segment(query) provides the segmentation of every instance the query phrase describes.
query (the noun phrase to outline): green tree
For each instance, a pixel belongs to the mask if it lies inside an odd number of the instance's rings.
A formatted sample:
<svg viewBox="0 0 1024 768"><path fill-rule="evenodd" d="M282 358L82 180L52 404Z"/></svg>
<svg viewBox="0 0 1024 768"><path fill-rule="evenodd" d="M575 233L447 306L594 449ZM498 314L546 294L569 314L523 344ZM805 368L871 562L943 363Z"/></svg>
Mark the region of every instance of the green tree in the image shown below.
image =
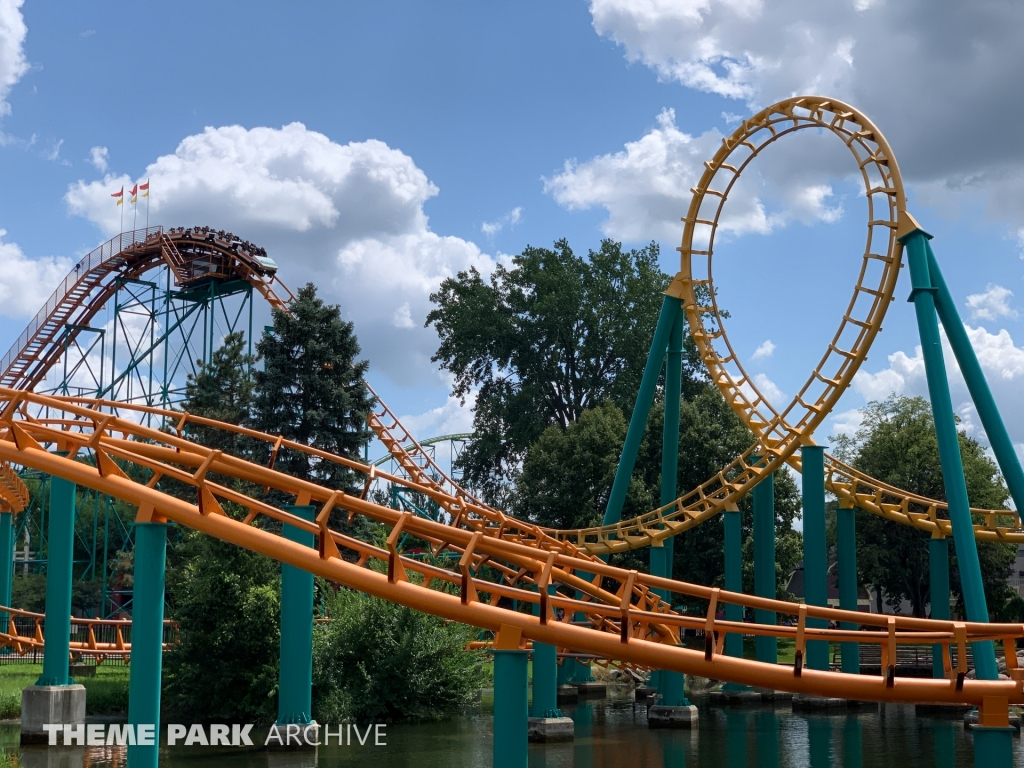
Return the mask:
<svg viewBox="0 0 1024 768"><path fill-rule="evenodd" d="M838 453L856 468L890 485L939 500L946 500L936 433L930 404L921 397L910 398L893 394L884 401L873 401L863 409L861 426L852 438L831 438L838 446ZM909 526L903 526L873 515L858 515L858 563L861 579L879 589L890 604L898 605L904 600L910 601L914 616L923 616L930 599L928 552L928 535ZM974 507L1005 508L1008 493L996 466L978 442L960 430L959 443L969 500ZM990 610L999 611L1010 595L1006 577L1016 554L1016 546L989 542L977 542L978 552ZM951 591L963 605L955 554L951 560Z"/></svg>
<svg viewBox="0 0 1024 768"><path fill-rule="evenodd" d="M279 591L280 566L273 560L201 533L191 532L183 543L182 564L171 581L175 600L171 616L180 624L179 643L165 654L164 704L169 713L192 722L268 722L276 713L280 602Z"/></svg>
<svg viewBox="0 0 1024 768"><path fill-rule="evenodd" d="M566 428L551 424L528 451L515 489L516 513L544 525L563 529L600 525L628 426L624 413L609 400L600 406L583 412L577 421ZM693 489L713 476L752 444L753 436L727 404L718 390L708 383L694 383L692 395L681 402L677 487L681 494ZM724 535L721 523L714 520L675 537L674 578L702 584L723 584ZM664 400L660 400L653 406L624 509L625 519L657 507L660 496L662 431L664 420ZM788 469L776 474L775 488L777 577L780 594L788 574L802 556L802 537L791 527L801 510L800 494ZM749 497L740 503L746 565L744 576L745 590L753 591L751 503ZM646 570L649 554L645 551L615 557L617 565Z"/></svg>
<svg viewBox="0 0 1024 768"><path fill-rule="evenodd" d="M252 366L255 358L245 352L245 339L243 333L235 332L226 336L221 347L212 354L210 364L200 362L197 373L188 377L185 393L185 406L188 413L233 425L244 425L248 423L253 397L253 383ZM190 437L205 446L223 451L232 455L239 455L244 445L236 433L193 423L188 426Z"/></svg>
<svg viewBox="0 0 1024 768"><path fill-rule="evenodd" d="M351 323L342 320L339 306L326 304L318 296L314 285L310 283L300 289L288 312L273 309L273 326L256 345L263 369L256 371L251 421L254 428L336 455L356 459L371 435L365 423L373 401L362 379L369 363L356 360L361 351ZM338 463L321 460L304 453L282 449L276 459L275 468L290 475L338 489L349 489L354 479L352 472Z"/></svg>
<svg viewBox="0 0 1024 768"><path fill-rule="evenodd" d="M642 249L626 251L609 239L585 258L576 255L565 239L557 241L551 249L528 247L513 259L510 269L500 264L487 280L474 269L443 281L438 291L430 297L436 306L427 316L426 325L434 325L442 341L433 359L454 375L454 394L464 398L477 389L473 437L459 461L468 483L493 504L511 507L510 489L528 450L551 424L565 430L585 412L609 400L624 411L632 408L668 279L658 266L658 247L654 242ZM701 365L692 343L687 343L685 387L700 379Z"/></svg>
<svg viewBox="0 0 1024 768"><path fill-rule="evenodd" d="M326 603L330 622L316 626L314 634L314 678L313 701L314 717L320 722L374 722L441 717L458 713L484 684L483 653L467 650L465 645L476 636L473 628L451 622L348 589L341 589L334 595L327 594Z"/></svg>

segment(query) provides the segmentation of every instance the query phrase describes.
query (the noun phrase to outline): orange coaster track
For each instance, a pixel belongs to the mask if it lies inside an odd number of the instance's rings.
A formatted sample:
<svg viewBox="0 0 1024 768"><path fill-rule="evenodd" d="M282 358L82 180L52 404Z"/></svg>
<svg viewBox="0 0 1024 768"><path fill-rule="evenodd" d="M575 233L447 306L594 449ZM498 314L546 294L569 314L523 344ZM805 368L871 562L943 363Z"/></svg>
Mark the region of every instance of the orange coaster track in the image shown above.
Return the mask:
<svg viewBox="0 0 1024 768"><path fill-rule="evenodd" d="M374 474L425 495L460 514L457 525L445 525L375 504L359 495L325 488L196 444L177 434L190 422L225 429L346 466L369 479L371 467L267 435L171 411L0 389L0 458L64 478L139 506L138 521L165 519L201 531L355 589L429 613L495 631L498 647L518 646L525 638L633 664L806 694L886 701L968 703L986 707L1024 702L1024 671L1015 668L1014 642L1024 636L1024 626L939 621L841 611L753 597L628 571L565 552L563 545L543 531L471 503L379 471ZM851 641L881 646L882 676L853 675L804 669L801 660L808 640ZM793 639L798 662L792 667L734 658L721 653L726 631ZM894 677L897 649L900 644L941 644L949 679L927 680ZM992 639L1005 643L1010 680L984 681L966 679L966 643ZM387 548L378 548L332 529L328 523L335 509L352 518L358 515L388 528ZM321 506L312 523L240 492L237 481L294 495L296 503ZM396 542L406 534L425 542L436 553L448 548L461 555L456 572L399 555ZM719 605L727 602L792 616L794 626L733 623L715 618ZM678 616L652 593L654 588L707 601L704 616ZM272 519L315 533L317 548L305 548L258 524ZM676 646L682 628L703 630L707 642L703 652ZM863 631L808 628L806 618L855 622L870 629ZM159 489L165 477L191 488L194 500L173 497ZM142 412L164 417L171 430L159 431L136 423ZM538 605L540 617L503 607L502 597ZM568 619L577 611L587 615L589 626L573 625ZM949 648L956 646L958 667L951 667ZM548 596L546 585L556 584L560 591ZM146 483L129 478L149 476Z"/></svg>
<svg viewBox="0 0 1024 768"><path fill-rule="evenodd" d="M765 474L787 463L799 470L799 451L851 381L879 329L896 284L902 250L895 237L907 220L899 171L885 139L865 117L847 105L815 96L782 101L744 122L707 165L686 218L680 271L666 293L680 299L712 380L755 435L755 443L735 461L697 489L658 510L616 525L569 531L553 531L514 518L484 504L456 484L431 459L381 400L368 425L399 462L404 478L268 435L171 411L85 399L50 397L29 393L60 354L58 338L65 326L88 323L110 296L117 276L133 277L160 263L169 265L179 286L211 277L248 280L272 305L286 310L291 294L275 278L276 266L255 247L209 228L139 231L119 236L83 259L4 358L0 386L0 460L59 476L139 506L139 522L165 518L387 600L496 632L498 647L515 647L532 639L600 658L794 692L868 700L968 703L996 708L1024 701L1024 673L1015 667L1014 641L1024 636L1024 626L950 622L846 612L748 596L614 568L595 555L646 546L686 530L731 507ZM832 131L850 148L862 173L871 212L861 273L838 333L801 392L785 410L776 410L749 379L729 344L714 297L710 258L723 203L745 166L777 138L803 128ZM189 422L232 431L344 465L363 477L361 494L324 488L195 444L184 435ZM945 504L885 485L829 457L825 482L841 502L941 536L950 532ZM875 677L803 669L803 652L808 640L848 641L880 645L883 675ZM730 657L721 653L727 632L792 638L798 660L792 668ZM365 496L376 477L426 495L446 511L447 525L371 503ZM899 644L939 644L944 650L946 680L896 679L895 666ZM981 681L966 679L966 643L996 639L1006 647L1009 680ZM315 523L308 522L238 491L225 477L295 495L296 503L321 505ZM976 538L1024 542L1018 517L1011 510L974 510ZM366 518L389 529L386 548L378 548L335 531L328 525L333 511ZM401 556L396 547L405 534L424 541L436 555L446 548L460 555L457 572ZM727 602L792 617L793 626L733 623L715 618L720 605ZM28 493L9 465L0 463L0 501L15 512L24 508ZM306 549L255 523L268 518L314 532L318 548ZM676 615L653 589L706 601L705 616ZM707 642L703 652L677 647L681 628L703 630ZM866 631L832 630L807 627L806 618L853 622ZM160 490L164 477L192 487L193 499L176 498ZM505 608L504 597L539 606L539 617ZM138 425L143 412L164 419L168 432ZM570 623L577 611L588 617L586 627ZM950 648L957 647L957 667L951 664Z"/></svg>

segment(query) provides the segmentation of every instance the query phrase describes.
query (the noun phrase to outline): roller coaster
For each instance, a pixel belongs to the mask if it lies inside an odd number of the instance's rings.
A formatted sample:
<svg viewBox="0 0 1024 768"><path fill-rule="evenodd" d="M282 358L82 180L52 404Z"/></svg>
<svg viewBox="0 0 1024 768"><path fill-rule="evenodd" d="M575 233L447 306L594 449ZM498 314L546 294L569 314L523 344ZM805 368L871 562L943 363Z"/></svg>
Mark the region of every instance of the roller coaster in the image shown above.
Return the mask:
<svg viewBox="0 0 1024 768"><path fill-rule="evenodd" d="M724 514L785 465L805 472L811 465L840 504L927 532L936 540L952 536L965 572L976 540L1024 542L1024 530L1016 511L972 509L950 487L952 466L943 455L948 504L891 487L827 455L819 465L807 462L814 435L862 364L894 296L906 248L926 356L937 345L921 308L931 306L954 343L956 319L925 233L908 213L896 157L878 129L852 106L821 97L793 97L767 108L741 124L706 165L684 220L679 271L669 285L603 525L575 530L552 530L489 507L444 472L378 396L368 424L401 470L395 473L274 436L167 408L95 398L32 392L59 356L61 335L83 325L109 298L116 280L164 263L185 288L209 279L245 281L282 312L292 296L277 277L276 265L253 245L205 228L140 230L121 235L90 254L69 275L3 359L0 380L0 496L9 512L24 510L28 494L14 467L32 469L137 506L137 525L172 522L265 555L293 568L405 606L494 632L494 652L514 652L530 642L633 665L793 693L867 701L967 704L980 708L975 754L1009 765L1008 706L1024 704L1024 671L1015 664L1024 625L989 623L964 577L969 620L957 621L874 614L789 602L618 568L605 562L610 553L646 547L662 548L671 538ZM715 295L711 258L723 207L740 175L761 152L783 136L806 129L833 133L849 148L863 179L869 214L860 274L835 336L797 396L781 410L758 390L729 341ZM637 518L618 520L635 455L629 441L644 425L658 376L685 322L715 385L755 437L752 446L700 486ZM859 675L807 666L809 643L867 643L881 648L881 675ZM1018 509L1024 499L1024 477L1003 429L983 379L967 381ZM343 466L361 480L361 491L345 492L289 476L273 467L282 448ZM191 426L243 435L272 457L261 466L189 440ZM791 640L796 650L793 666L743 658L726 642L744 635ZM929 643L941 651L941 675L934 680L896 677L898 647ZM374 502L368 491L378 479L428 500L442 513L432 518ZM388 529L386 547L376 547L331 527L338 515L364 518ZM398 544L406 536L420 541L434 554L451 553L451 570L404 554ZM148 659L162 649L162 608L146 612ZM273 489L294 497L294 505L281 509L238 487ZM706 606L700 616L671 608L680 595ZM680 644L685 629L703 633L705 647L696 650ZM1007 674L996 675L992 643L1003 644ZM947 404L931 389L938 430L946 424L940 412ZM973 644L978 675L968 677L967 645ZM753 609L758 621L743 621L737 609Z"/></svg>

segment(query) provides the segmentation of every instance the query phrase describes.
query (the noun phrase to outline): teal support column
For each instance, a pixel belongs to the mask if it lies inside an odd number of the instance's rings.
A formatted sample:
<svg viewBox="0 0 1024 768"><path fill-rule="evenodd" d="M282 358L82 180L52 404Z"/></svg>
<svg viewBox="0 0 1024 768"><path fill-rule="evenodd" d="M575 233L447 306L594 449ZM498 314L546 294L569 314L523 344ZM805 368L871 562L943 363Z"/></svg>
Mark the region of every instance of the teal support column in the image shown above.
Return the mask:
<svg viewBox="0 0 1024 768"><path fill-rule="evenodd" d="M809 752L809 768L831 768L832 764L831 756L832 748L832 717L818 715L807 717Z"/></svg>
<svg viewBox="0 0 1024 768"><path fill-rule="evenodd" d="M937 436L944 484L961 580L961 587L968 620L974 622L988 622L988 613L977 550L948 381L946 374L935 308L935 288L932 283L928 268L927 241L932 237L918 227L899 238L906 248L913 289L910 298L914 303L921 340L927 381ZM998 680L993 642L987 641L973 644L973 655L979 680Z"/></svg>
<svg viewBox="0 0 1024 768"><path fill-rule="evenodd" d="M678 473L682 353L684 317L682 311L677 311L668 340L665 374L665 407L662 448L660 502L663 507L677 499L677 483ZM660 704L664 706L691 706L685 695L685 675L676 671L660 670L654 677L654 685L662 696ZM650 572L654 575L673 578L674 539L670 537L660 547L650 546ZM672 596L667 590L657 590L658 594L667 601L671 602Z"/></svg>
<svg viewBox="0 0 1024 768"><path fill-rule="evenodd" d="M947 539L943 537L936 537L929 540L929 565L931 618L939 620L950 620L950 613L949 553ZM942 658L943 645L937 644L932 646L933 660L933 678L942 680L945 676Z"/></svg>
<svg viewBox="0 0 1024 768"><path fill-rule="evenodd" d="M827 607L828 577L825 511L824 446L803 446L801 450L802 464L803 536L805 602L808 606ZM805 664L809 669L829 671L828 643L823 641L812 641L807 643ZM827 628L827 621L823 619L807 619L807 627Z"/></svg>
<svg viewBox="0 0 1024 768"><path fill-rule="evenodd" d="M653 398L673 325L681 311L680 299L665 295L649 354L645 366L640 387L631 417L612 488L606 507L603 524L609 525L620 521L623 506L635 465L638 451L646 426Z"/></svg>
<svg viewBox="0 0 1024 768"><path fill-rule="evenodd" d="M50 487L45 612L45 624L46 642L44 648L43 670L36 686L62 686L72 684L69 674L73 545L76 493L76 483L54 476L50 480Z"/></svg>
<svg viewBox="0 0 1024 768"><path fill-rule="evenodd" d="M970 341L930 245L926 239L925 248L927 252L929 277L937 292L935 298L936 308L952 350L956 358L1001 471L1019 514L1024 508L1024 471L983 373L975 351Z"/></svg>
<svg viewBox="0 0 1024 768"><path fill-rule="evenodd" d="M747 714L739 711L729 709L725 711L726 725L726 741L725 748L726 756L725 765L729 768L746 768L747 760Z"/></svg>
<svg viewBox="0 0 1024 768"><path fill-rule="evenodd" d="M555 718L564 716L557 705L558 668L556 647L551 645L534 641L533 645L532 658L532 701L531 718ZM534 604L534 615L540 615L540 604ZM549 584L548 593L553 595L557 586Z"/></svg>
<svg viewBox="0 0 1024 768"><path fill-rule="evenodd" d="M153 725L154 745L128 747L128 768L157 768L159 748L164 614L167 523L136 523L135 534L133 601L128 722L136 726L137 734L141 725Z"/></svg>
<svg viewBox="0 0 1024 768"><path fill-rule="evenodd" d="M855 523L855 508L843 506L843 502L837 512L838 568L838 578L840 609L848 611L859 611L859 594L857 572L857 557ZM859 642L843 642L841 646L841 671L848 674L860 674L859 650ZM858 625L853 622L841 622L841 629L856 630Z"/></svg>
<svg viewBox="0 0 1024 768"><path fill-rule="evenodd" d="M4 606L12 607L12 594L14 545L13 512L0 512L0 600ZM0 616L0 632L8 632L9 615L5 613Z"/></svg>
<svg viewBox="0 0 1024 768"><path fill-rule="evenodd" d="M863 762L862 725L856 717L847 717L843 729L842 752L842 768L862 768ZM955 754L951 749L950 755Z"/></svg>
<svg viewBox="0 0 1024 768"><path fill-rule="evenodd" d="M774 710L759 712L755 717L757 732L757 768L778 768L780 764L780 736L779 719Z"/></svg>
<svg viewBox="0 0 1024 768"><path fill-rule="evenodd" d="M279 677L278 725L312 723L311 700L312 674L312 648L314 585L314 575L287 564L282 564L281 583L281 627ZM283 538L311 548L314 543L314 534L285 523L283 527ZM315 509L312 505L285 506L286 511L310 521L314 519Z"/></svg>
<svg viewBox="0 0 1024 768"><path fill-rule="evenodd" d="M494 650L494 693L493 768L527 768L528 735L527 684L527 652L518 650Z"/></svg>
<svg viewBox="0 0 1024 768"><path fill-rule="evenodd" d="M775 546L774 477L769 475L753 489L753 522L755 595L773 599L777 598ZM767 663L777 663L777 637L757 636L755 642L757 660ZM775 612L756 608L754 617L756 623L774 625L777 618Z"/></svg>
<svg viewBox="0 0 1024 768"><path fill-rule="evenodd" d="M738 510L726 510L723 514L724 537L725 541L724 552L724 583L726 591L738 593L742 593L742 559L741 514ZM724 649L725 653L736 658L743 658L743 634L729 633L726 638ZM731 622L743 622L743 606L729 603L725 607L725 619Z"/></svg>
<svg viewBox="0 0 1024 768"><path fill-rule="evenodd" d="M974 745L975 768L1014 768L1014 752L1012 739L1015 729L1011 727L999 728L975 726L972 730Z"/></svg>

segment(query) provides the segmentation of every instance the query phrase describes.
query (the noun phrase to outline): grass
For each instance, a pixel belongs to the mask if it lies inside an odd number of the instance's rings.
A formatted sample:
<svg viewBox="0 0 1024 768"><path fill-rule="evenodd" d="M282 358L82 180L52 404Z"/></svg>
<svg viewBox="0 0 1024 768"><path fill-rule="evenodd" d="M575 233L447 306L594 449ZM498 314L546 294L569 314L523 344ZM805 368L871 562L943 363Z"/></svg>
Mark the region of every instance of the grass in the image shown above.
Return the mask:
<svg viewBox="0 0 1024 768"><path fill-rule="evenodd" d="M128 689L129 669L125 666L99 665L96 669L96 676L91 678L81 678L75 681L82 683L87 689L86 703L87 715L106 715L126 713L128 704ZM34 684L42 672L42 664L25 663L21 664L0 665L0 719L16 719L20 717L21 697L21 689ZM0 754L0 768L5 768L4 758Z"/></svg>

